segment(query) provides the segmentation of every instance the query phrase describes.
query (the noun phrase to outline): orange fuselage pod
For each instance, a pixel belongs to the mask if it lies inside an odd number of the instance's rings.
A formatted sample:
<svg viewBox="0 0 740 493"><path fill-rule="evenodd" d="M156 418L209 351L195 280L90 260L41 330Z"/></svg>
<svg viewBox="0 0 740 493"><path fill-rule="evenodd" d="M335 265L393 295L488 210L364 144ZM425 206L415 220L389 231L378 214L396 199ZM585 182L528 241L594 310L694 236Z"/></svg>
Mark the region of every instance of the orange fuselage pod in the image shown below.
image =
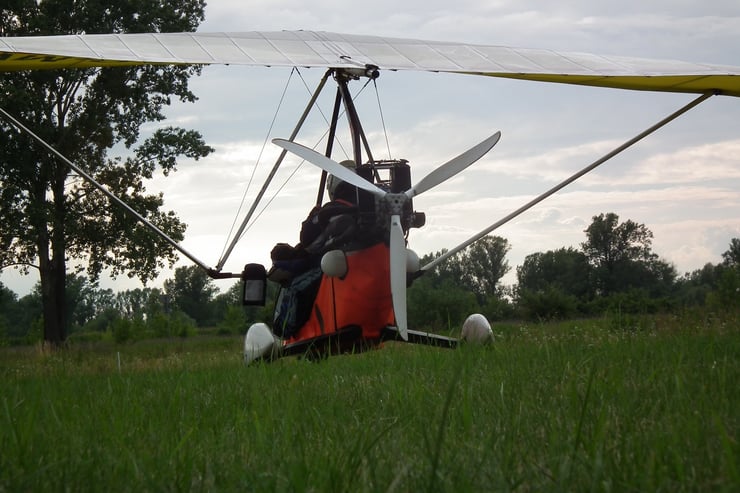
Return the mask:
<svg viewBox="0 0 740 493"><path fill-rule="evenodd" d="M348 267L347 274L342 278L335 278L323 275L309 320L300 328L294 336L284 342L288 344L333 333L349 326L360 326L362 333L362 338L370 341L378 339L383 328L395 323L390 286L389 263L389 250L387 245L380 243L371 247L346 253Z"/></svg>

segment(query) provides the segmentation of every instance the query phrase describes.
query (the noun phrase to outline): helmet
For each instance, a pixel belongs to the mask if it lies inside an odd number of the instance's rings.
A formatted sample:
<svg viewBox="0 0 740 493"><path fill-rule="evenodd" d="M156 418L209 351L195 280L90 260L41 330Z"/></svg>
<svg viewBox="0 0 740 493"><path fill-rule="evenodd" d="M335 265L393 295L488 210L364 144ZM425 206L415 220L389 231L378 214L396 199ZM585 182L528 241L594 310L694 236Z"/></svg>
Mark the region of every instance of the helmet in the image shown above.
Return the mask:
<svg viewBox="0 0 740 493"><path fill-rule="evenodd" d="M338 178L333 175L329 175L327 179L327 184L326 184L329 196L331 200L334 200L334 196L337 189L340 184L345 182ZM355 167L355 164L353 160L346 160L339 163L345 167L354 171Z"/></svg>

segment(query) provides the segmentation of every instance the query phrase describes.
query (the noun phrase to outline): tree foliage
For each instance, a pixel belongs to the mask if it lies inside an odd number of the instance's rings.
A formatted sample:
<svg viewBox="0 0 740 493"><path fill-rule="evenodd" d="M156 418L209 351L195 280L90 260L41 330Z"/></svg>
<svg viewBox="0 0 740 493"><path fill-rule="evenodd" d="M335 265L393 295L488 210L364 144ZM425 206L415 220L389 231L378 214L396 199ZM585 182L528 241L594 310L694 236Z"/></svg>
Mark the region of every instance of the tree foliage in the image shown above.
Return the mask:
<svg viewBox="0 0 740 493"><path fill-rule="evenodd" d="M518 291L542 292L552 288L567 294L586 300L593 296L592 275L588 259L584 253L569 247L545 252L539 252L528 255L517 269L517 287Z"/></svg>
<svg viewBox="0 0 740 493"><path fill-rule="evenodd" d="M675 280L676 275L675 268L660 259L652 250L653 233L644 225L629 220L619 223L619 216L614 213L601 214L593 217L592 223L585 231L587 239L581 246L593 269L595 286L599 295L605 296L637 287L660 290Z"/></svg>
<svg viewBox="0 0 740 493"><path fill-rule="evenodd" d="M740 309L740 266L726 261L737 242L734 238L719 263L706 265L677 279L667 275L668 289L663 292L643 286L632 286L605 296L596 295L591 266L583 253L570 247L529 255L517 269L518 282L513 299L499 296L509 290L498 284L495 295L489 295L481 302L471 288L460 281L462 274L472 267L464 265L467 255L453 256L434 270L415 280L408 292L409 325L416 329L455 334L466 317L473 312L484 313L491 321L521 317L537 320L586 316L606 316L613 320L615 328L633 327L643 314L698 306L703 316ZM264 307L241 307L241 282L236 282L219 294L214 283L195 267L181 267L165 283L165 290L154 288L132 289L111 295L110 290L100 289L84 277L71 274L69 301L73 337L77 340L99 340L105 337L121 343L139 338L186 336L201 330L221 334L244 334L251 322L270 322L277 291L277 284L268 283L268 304ZM0 283L0 344L20 344L38 341L39 336L40 285L22 299ZM444 252L424 256L421 264L426 264ZM484 277L484 272L477 272L478 277Z"/></svg>
<svg viewBox="0 0 740 493"><path fill-rule="evenodd" d="M154 65L131 67L27 71L5 74L0 82L0 105L71 161L81 167L174 239L182 239L185 226L174 213L162 210L162 195L147 193L144 182L158 170L165 174L175 170L179 155L197 159L212 152L197 132L173 127L159 127L138 146L142 124L164 120L163 108L175 97L182 101L195 101L195 96L188 88L188 78L199 73L199 67ZM66 295L68 258L82 263L94 281L106 267L116 276L124 272L144 280L153 279L161 268L177 259L172 247L120 210L111 206L105 197L75 174L66 163L45 150L30 136L5 122L0 126L0 225L0 267L14 266L28 272L29 267L39 269L45 340L57 344L65 338L68 324ZM204 0L191 0L119 2L112 0L10 0L0 11L0 33L5 36L95 33L194 31L203 18ZM129 149L126 157L108 157L113 146Z"/></svg>
<svg viewBox="0 0 740 493"><path fill-rule="evenodd" d="M457 253L438 265L434 271L425 274L432 279L432 285L438 285L446 281L450 281L472 292L481 300L488 296L501 295L500 281L510 268L505 257L511 248L506 239L498 236L485 236L468 248ZM423 257L421 261L422 265L446 253L445 249L434 254Z"/></svg>
<svg viewBox="0 0 740 493"><path fill-rule="evenodd" d="M520 308L527 318L542 319L563 318L573 315L582 304L590 300L594 294L592 269L585 254L569 247L545 252L539 252L528 255L517 269L517 282L516 297Z"/></svg>
<svg viewBox="0 0 740 493"><path fill-rule="evenodd" d="M502 294L500 283L501 279L509 272L510 267L505 257L511 248L507 239L497 236L485 236L462 252L459 260L463 267L463 283L473 291L481 302L488 296L496 296Z"/></svg>
<svg viewBox="0 0 740 493"><path fill-rule="evenodd" d="M204 270L197 266L189 266L185 267L178 267L175 271L174 278L166 280L164 284L164 290L170 304L169 310L178 310L186 314L195 321L198 326L204 326L213 323L213 311L211 305L218 290Z"/></svg>
<svg viewBox="0 0 740 493"><path fill-rule="evenodd" d="M740 268L740 238L732 238L728 250L722 254L723 264L730 267Z"/></svg>
<svg viewBox="0 0 740 493"><path fill-rule="evenodd" d="M466 250L459 252L443 261L433 271L428 271L419 279L415 281L408 292L409 320L412 325L427 327L442 327L459 326L465 318L473 312L491 310L501 313L502 305L488 301L503 297L504 289L500 284L502 277L510 270L505 256L510 249L507 239L496 236L486 236ZM447 253L446 249L432 254L425 255L421 260L422 266Z"/></svg>

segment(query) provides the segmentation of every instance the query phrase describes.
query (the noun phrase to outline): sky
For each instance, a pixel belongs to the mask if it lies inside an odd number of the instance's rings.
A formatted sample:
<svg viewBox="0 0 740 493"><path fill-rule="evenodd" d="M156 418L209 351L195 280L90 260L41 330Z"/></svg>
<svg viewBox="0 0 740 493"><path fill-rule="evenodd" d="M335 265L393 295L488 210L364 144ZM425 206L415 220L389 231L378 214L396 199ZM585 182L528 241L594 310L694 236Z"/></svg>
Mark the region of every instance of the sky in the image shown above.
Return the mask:
<svg viewBox="0 0 740 493"><path fill-rule="evenodd" d="M696 96L605 89L448 74L382 72L375 86L351 85L375 158L408 159L414 183L438 166L500 129L503 137L493 150L471 168L414 200L415 209L426 213L427 225L410 233L408 245L420 255L456 246L689 102ZM735 1L665 0L607 2L502 0L341 2L333 0L210 0L199 32L310 30L535 48L740 66L740 4ZM645 225L654 233L653 251L683 274L720 261L732 238L740 236L740 99L714 97L493 233L508 239L511 249L507 257L511 270L503 282L514 284L516 268L528 254L571 246L578 249L593 216L609 212ZM289 136L324 69L301 69L298 74L283 68L211 66L190 84L200 101L169 108L167 122L198 130L217 152L198 162L181 161L178 172L165 179L157 177L148 184L149 192L164 194L166 208L175 211L188 226L183 246L210 267L216 265L228 241L230 228L241 220L279 152L269 139ZM272 202L236 246L223 271L238 272L249 262L269 263L269 251L276 242L297 243L300 224L315 200L319 171L295 159L287 159L265 197ZM312 148L327 129L322 114L314 111L296 140ZM0 281L22 296L39 280L34 271L25 277L6 269ZM118 291L142 286L139 281L125 277L101 279L100 286ZM330 114L334 93L331 87L319 103L324 116ZM148 286L158 286L173 273L166 271ZM216 281L223 291L234 281ZM335 160L346 159L340 148ZM176 265L190 265L186 258Z"/></svg>

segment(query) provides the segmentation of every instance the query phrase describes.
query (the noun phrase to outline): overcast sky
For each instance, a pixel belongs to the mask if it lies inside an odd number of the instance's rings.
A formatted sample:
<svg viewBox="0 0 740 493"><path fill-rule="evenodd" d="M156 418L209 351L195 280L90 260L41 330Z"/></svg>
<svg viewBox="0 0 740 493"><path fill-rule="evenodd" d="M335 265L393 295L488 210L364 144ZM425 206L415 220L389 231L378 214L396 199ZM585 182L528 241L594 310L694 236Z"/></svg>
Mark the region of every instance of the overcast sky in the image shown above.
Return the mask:
<svg viewBox="0 0 740 493"><path fill-rule="evenodd" d="M457 245L690 101L696 96L623 91L445 74L382 72L376 88L368 85L356 101L376 158L404 158L411 162L413 181L500 129L503 139L484 159L455 178L415 199L414 208L427 214L427 226L410 234L410 246L421 255ZM740 66L740 4L736 1L624 1L620 2L491 0L463 1L388 1L210 0L200 31L316 30L680 60ZM512 248L507 258L512 269L505 281L515 283L515 268L528 254L568 246L579 247L593 215L609 212L646 225L654 234L653 250L683 273L720 260L732 237L740 237L740 99L716 96L494 233L507 238ZM210 266L217 263L245 192L247 208L278 153L267 137L288 137L324 69L303 69L293 76L288 68L206 67L202 76L190 84L200 99L196 104L172 107L169 122L199 130L217 152L199 163L183 162L176 174L152 181L148 190L165 194L166 207L176 211L189 226L183 246ZM269 251L276 242L297 243L299 225L315 199L318 172L305 163L289 178L299 162L288 159L266 198L276 197L229 259L224 270L239 272L246 262L269 262ZM316 112L296 140L311 147L319 141L327 125ZM35 272L23 279L12 271L4 271L0 280L19 294L25 294L38 279ZM121 290L142 286L125 277L101 280L101 286ZM322 113L329 115L334 91L330 88L321 102ZM356 94L363 85L360 81L351 88ZM225 290L232 281L218 283ZM340 149L335 159L346 158Z"/></svg>

